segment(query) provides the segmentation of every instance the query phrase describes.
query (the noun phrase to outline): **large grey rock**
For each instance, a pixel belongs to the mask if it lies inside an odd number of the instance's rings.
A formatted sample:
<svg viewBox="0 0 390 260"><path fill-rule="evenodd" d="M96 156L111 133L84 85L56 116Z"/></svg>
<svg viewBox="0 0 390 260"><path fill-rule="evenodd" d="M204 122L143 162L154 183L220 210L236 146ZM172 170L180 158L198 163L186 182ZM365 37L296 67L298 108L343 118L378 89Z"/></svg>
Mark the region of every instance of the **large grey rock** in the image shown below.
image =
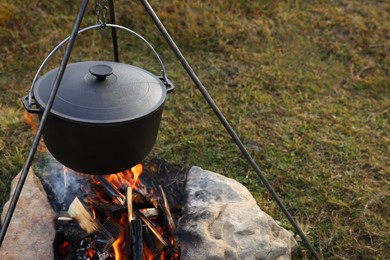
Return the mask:
<svg viewBox="0 0 390 260"><path fill-rule="evenodd" d="M49 203L45 192L39 179L30 171L27 177L8 229L1 248L0 249L0 259L9 260L42 259L54 259L53 244L55 233L54 223L55 213L52 209ZM20 177L19 173L12 182L11 191L11 198L13 194L17 183ZM2 219L4 220L10 201L8 201L3 208Z"/></svg>
<svg viewBox="0 0 390 260"><path fill-rule="evenodd" d="M178 234L182 252L181 259L243 259L247 260L254 259L291 259L291 254L298 246L292 234L278 225L269 215L260 210L253 197L245 187L236 181L225 177L219 174L203 170L198 167L192 167L188 174L186 189L188 197L183 214L178 223Z"/></svg>

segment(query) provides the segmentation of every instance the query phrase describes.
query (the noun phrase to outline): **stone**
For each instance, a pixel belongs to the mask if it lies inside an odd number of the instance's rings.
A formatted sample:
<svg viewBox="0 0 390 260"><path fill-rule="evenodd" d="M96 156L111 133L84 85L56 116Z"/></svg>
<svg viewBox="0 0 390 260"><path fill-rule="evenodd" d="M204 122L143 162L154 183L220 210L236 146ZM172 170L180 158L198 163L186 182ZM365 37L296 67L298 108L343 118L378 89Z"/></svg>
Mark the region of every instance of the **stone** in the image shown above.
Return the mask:
<svg viewBox="0 0 390 260"><path fill-rule="evenodd" d="M178 222L178 238L181 248L181 259L210 259L214 260L227 259L279 259L291 259L291 255L297 248L297 243L294 239L292 233L279 226L273 219L259 208L255 200L248 190L238 182L216 173L204 170L198 167L192 167L188 173L186 185L187 197L182 216Z"/></svg>
<svg viewBox="0 0 390 260"><path fill-rule="evenodd" d="M54 259L53 243L55 235L54 219L56 215L50 205L46 194L40 181L30 169L20 196L12 218L0 250L0 259L14 260L37 259ZM11 183L11 193L10 198L12 198L16 185L20 177L20 172ZM3 221L8 209L10 201L5 204L2 214Z"/></svg>

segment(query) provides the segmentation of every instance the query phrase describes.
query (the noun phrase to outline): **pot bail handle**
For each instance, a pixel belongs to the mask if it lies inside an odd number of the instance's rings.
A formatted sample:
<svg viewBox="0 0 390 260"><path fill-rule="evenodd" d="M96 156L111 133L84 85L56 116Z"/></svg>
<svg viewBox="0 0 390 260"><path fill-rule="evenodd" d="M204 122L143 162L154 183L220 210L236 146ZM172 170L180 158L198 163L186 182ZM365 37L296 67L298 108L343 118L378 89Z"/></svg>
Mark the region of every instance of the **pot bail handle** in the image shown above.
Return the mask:
<svg viewBox="0 0 390 260"><path fill-rule="evenodd" d="M151 44L144 38L139 34L132 30L123 26L118 25L114 24L106 24L106 27L111 27L121 29L131 33L136 36L140 39L151 49L154 54L160 65L162 74L160 78L163 82L167 89L167 93L173 91L174 85L168 80L165 69L164 65L160 57ZM71 38L68 36L55 47L51 51L43 61L34 77L33 81L29 90L27 100L30 106L34 104L33 89L36 82L43 68L54 53L64 44ZM78 31L78 35L79 34L88 30L93 29L100 29L102 25L96 24L98 25L93 25L82 29ZM104 78L99 76L98 80Z"/></svg>

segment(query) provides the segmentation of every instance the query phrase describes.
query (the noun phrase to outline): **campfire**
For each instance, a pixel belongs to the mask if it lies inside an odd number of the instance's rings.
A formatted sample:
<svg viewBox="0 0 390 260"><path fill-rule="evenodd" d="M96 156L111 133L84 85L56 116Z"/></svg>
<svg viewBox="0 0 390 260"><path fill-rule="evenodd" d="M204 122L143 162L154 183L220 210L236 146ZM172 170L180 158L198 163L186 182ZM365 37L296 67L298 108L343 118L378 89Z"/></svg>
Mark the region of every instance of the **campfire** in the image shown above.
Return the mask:
<svg viewBox="0 0 390 260"><path fill-rule="evenodd" d="M26 252L33 253L36 259L70 259L205 259L225 257L233 259L277 259L281 257L291 257L291 253L296 245L291 233L278 226L274 220L259 209L254 199L246 189L236 181L194 166L190 170L172 165L162 160L148 159L128 170L112 175L93 175L77 173L61 164L47 151L42 143L42 151L35 161L28 187L35 192L42 192L42 187L36 186L32 175L39 177L44 188L47 199L40 196L41 202L31 201L33 197L30 192L22 194L22 204L30 208L30 213L24 214L26 208L16 209L16 221L10 228L11 232L7 235L8 239L0 252L0 258L12 256L26 256ZM26 235L17 223L29 224L27 230L34 230L33 234L28 231ZM54 241L53 245L43 241L46 233ZM34 210L42 204L47 204L44 210ZM38 251L37 245L46 245L44 249ZM52 224L53 217L56 221L55 228ZM45 211L49 214L36 214Z"/></svg>
<svg viewBox="0 0 390 260"><path fill-rule="evenodd" d="M115 175L95 176L77 173L65 167L46 152L38 155L35 160L32 171L29 175L20 202L0 253L0 259L166 259L216 259L226 257L230 259L269 259L290 258L296 244L290 232L279 227L272 218L259 209L254 199L244 187L235 181L215 173L194 166L190 170L159 159L147 159L135 168ZM136 182L134 172L142 172Z"/></svg>
<svg viewBox="0 0 390 260"><path fill-rule="evenodd" d="M53 166L53 161L44 166L50 168L51 174L43 174L42 181L49 195L49 199L53 207L58 213L56 220L57 233L54 245L57 259L100 259L105 260L118 259L179 259L180 253L177 241L175 224L166 194L162 185L151 179L156 171L156 164L150 163L144 165L139 164L126 171L117 174L107 175L87 175L75 172L58 163ZM43 162L41 166L49 163Z"/></svg>

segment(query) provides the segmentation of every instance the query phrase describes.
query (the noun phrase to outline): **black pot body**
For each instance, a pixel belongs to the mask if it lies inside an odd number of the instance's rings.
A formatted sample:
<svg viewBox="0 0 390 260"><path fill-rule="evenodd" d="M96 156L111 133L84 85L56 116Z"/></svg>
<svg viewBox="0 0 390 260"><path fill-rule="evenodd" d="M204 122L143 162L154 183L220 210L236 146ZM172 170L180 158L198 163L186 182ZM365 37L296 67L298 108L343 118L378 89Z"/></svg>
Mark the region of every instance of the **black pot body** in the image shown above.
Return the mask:
<svg viewBox="0 0 390 260"><path fill-rule="evenodd" d="M61 163L70 168L78 172L97 175L117 173L126 170L139 163L149 154L156 140L161 119L164 103L157 109L141 118L126 122L111 124L94 124L70 121L50 113L43 132L43 138L46 145L51 154Z"/></svg>

